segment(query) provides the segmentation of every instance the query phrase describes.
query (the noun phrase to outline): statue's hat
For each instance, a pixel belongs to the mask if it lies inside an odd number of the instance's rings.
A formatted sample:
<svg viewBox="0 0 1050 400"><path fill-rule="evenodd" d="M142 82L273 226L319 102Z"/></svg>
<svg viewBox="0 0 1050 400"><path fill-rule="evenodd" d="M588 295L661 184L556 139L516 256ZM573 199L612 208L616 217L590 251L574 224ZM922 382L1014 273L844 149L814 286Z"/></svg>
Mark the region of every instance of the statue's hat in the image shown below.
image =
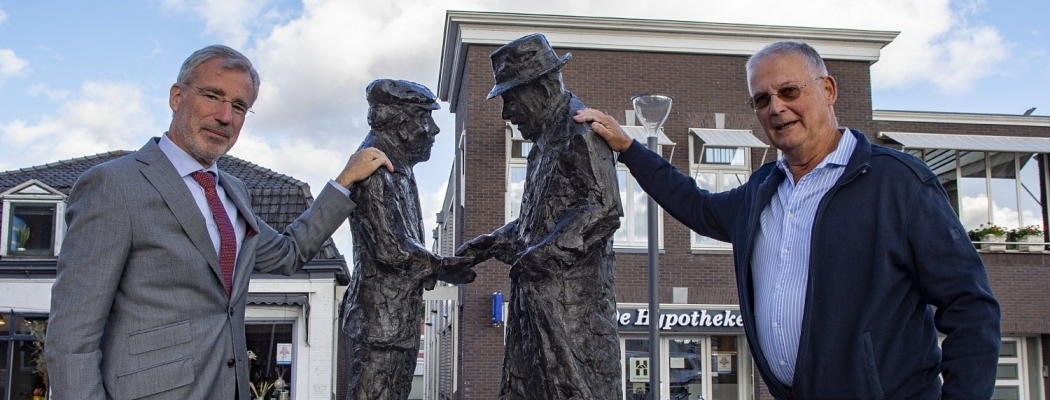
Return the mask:
<svg viewBox="0 0 1050 400"><path fill-rule="evenodd" d="M488 99L494 98L510 89L538 78L548 73L559 69L566 64L571 57L571 53L567 53L559 59L543 34L536 33L514 40L499 48L490 54L495 81L495 85L488 95Z"/></svg>
<svg viewBox="0 0 1050 400"><path fill-rule="evenodd" d="M366 89L366 99L370 106L383 105L418 104L433 110L438 110L440 107L434 94L423 85L413 82L404 80L382 79L378 79L369 84Z"/></svg>

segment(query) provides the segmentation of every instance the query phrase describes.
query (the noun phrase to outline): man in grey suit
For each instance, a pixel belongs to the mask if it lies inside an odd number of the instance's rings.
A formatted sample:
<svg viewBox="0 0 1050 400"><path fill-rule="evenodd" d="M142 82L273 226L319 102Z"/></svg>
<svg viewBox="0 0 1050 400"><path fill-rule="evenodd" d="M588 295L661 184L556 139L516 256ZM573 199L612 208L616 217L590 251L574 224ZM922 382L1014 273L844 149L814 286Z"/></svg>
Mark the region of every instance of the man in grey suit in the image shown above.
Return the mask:
<svg viewBox="0 0 1050 400"><path fill-rule="evenodd" d="M174 115L167 134L150 140L137 152L85 171L71 191L67 213L68 232L58 260L58 274L53 289L46 353L54 399L249 399L247 353L243 320L251 271L292 274L313 258L323 243L355 209L347 188L382 167L393 168L383 152L369 147L353 154L337 178L326 185L308 211L279 233L251 212L249 193L242 181L216 168L215 161L235 144L247 113L257 97L260 78L247 58L231 48L215 45L196 51L184 62L168 97Z"/></svg>

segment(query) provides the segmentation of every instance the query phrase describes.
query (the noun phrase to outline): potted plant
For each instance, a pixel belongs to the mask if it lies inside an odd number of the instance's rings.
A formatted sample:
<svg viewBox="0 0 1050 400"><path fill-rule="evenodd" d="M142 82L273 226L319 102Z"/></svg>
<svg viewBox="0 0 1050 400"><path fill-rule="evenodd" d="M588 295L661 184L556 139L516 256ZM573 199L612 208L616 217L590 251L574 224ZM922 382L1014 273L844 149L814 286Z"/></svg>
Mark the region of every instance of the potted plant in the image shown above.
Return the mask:
<svg viewBox="0 0 1050 400"><path fill-rule="evenodd" d="M1032 252L1039 252L1043 251L1045 247L1044 232L1040 226L1036 225L1029 225L1029 226L1012 230L1010 235L1013 237L1012 241L1030 243L1026 245L1022 244L1018 245L1019 250L1024 250Z"/></svg>
<svg viewBox="0 0 1050 400"><path fill-rule="evenodd" d="M968 235L972 241L981 242L981 249L987 251L1006 251L1007 229L989 222L988 224L981 224L978 228L968 231Z"/></svg>
<svg viewBox="0 0 1050 400"><path fill-rule="evenodd" d="M18 236L18 240L17 251L26 251L26 246L30 237L30 227L27 225L23 225L22 227L14 229Z"/></svg>

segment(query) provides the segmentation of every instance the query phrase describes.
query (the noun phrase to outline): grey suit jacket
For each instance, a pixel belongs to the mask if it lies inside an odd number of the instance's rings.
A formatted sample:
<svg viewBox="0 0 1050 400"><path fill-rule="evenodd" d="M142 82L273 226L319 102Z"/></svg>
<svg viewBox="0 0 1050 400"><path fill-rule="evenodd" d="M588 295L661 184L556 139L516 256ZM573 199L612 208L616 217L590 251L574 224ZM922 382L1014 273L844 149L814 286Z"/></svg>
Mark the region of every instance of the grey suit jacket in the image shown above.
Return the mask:
<svg viewBox="0 0 1050 400"><path fill-rule="evenodd" d="M205 226L205 221L186 185L153 139L137 152L97 166L84 173L71 190L66 217L68 229L59 257L46 342L46 355L54 400L117 399L233 399L236 387L240 400L249 400L247 350L245 342L244 317L250 270L292 274L313 258L325 240L344 222L356 206L349 198L326 185L310 209L282 232L277 232L252 213L247 188L239 179L220 171L219 180L249 229L238 256L232 293L228 298L222 283L218 257Z"/></svg>

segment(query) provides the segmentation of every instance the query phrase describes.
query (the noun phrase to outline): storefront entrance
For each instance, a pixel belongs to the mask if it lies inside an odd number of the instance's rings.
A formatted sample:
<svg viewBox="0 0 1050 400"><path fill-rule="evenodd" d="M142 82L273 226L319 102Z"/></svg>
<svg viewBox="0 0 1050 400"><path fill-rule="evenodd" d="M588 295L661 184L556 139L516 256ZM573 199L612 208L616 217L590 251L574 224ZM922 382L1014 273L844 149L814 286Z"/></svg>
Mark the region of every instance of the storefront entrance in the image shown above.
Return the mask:
<svg viewBox="0 0 1050 400"><path fill-rule="evenodd" d="M672 336L661 339L661 379L663 383L661 391L665 400L741 400L751 398L750 391L752 386L750 380L750 364L743 335L732 335L715 334L707 335ZM649 363L650 350L648 338L625 336L621 338L622 363L624 367L623 377L625 400L648 400L651 385Z"/></svg>

